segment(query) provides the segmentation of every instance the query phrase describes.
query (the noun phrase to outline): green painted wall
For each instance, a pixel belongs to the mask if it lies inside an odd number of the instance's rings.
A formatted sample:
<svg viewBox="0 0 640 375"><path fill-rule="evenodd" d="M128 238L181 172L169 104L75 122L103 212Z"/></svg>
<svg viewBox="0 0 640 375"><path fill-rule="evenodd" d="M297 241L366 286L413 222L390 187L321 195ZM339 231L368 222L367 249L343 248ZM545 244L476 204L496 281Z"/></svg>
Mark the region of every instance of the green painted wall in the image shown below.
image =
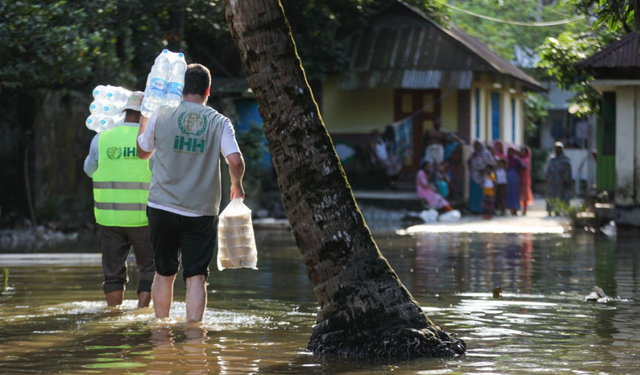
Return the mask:
<svg viewBox="0 0 640 375"><path fill-rule="evenodd" d="M390 89L364 90L344 91L337 88L337 77L330 77L323 83L322 92L322 106L321 110L325 125L330 132L367 133L376 128L383 131L384 126L393 123L394 105L394 91Z"/></svg>
<svg viewBox="0 0 640 375"><path fill-rule="evenodd" d="M604 150L611 147L612 141L614 150L615 150L615 130L613 130L613 141L610 134L606 135L608 139L605 140L605 122L607 122L607 126L615 126L615 94L611 95L604 95L604 99L602 105L602 116L598 119L597 128L597 158L596 185L598 190L615 191L616 185L616 163L615 152L611 154L610 150ZM606 141L608 147L603 147Z"/></svg>

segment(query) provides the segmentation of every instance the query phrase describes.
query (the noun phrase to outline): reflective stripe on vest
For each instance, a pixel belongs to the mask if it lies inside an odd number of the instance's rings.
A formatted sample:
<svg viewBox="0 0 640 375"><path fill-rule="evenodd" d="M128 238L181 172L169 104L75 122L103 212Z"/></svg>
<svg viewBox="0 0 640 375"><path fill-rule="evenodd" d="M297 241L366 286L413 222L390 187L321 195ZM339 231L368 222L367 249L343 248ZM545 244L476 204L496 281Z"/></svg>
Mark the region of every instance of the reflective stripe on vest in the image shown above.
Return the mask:
<svg viewBox="0 0 640 375"><path fill-rule="evenodd" d="M126 203L105 203L95 202L94 206L98 209L108 210L125 211L146 211L147 206L146 204Z"/></svg>
<svg viewBox="0 0 640 375"><path fill-rule="evenodd" d="M148 190L151 183L133 182L114 182L107 181L103 182L93 182L93 189L133 189Z"/></svg>
<svg viewBox="0 0 640 375"><path fill-rule="evenodd" d="M140 227L148 225L148 220L146 214L146 207L151 174L148 160L140 160L137 154L136 143L138 128L134 126L121 125L111 130L100 133L98 141L98 168L93 176L94 210L97 223L104 226L131 227Z"/></svg>

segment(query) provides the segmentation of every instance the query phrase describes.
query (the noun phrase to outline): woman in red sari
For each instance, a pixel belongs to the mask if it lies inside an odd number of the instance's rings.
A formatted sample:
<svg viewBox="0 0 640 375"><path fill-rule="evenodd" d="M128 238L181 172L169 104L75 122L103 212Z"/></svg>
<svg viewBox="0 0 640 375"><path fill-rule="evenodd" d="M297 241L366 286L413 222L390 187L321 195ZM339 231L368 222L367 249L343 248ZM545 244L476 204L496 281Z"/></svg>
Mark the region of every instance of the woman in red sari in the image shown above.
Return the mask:
<svg viewBox="0 0 640 375"><path fill-rule="evenodd" d="M497 160L502 159L507 159L507 155L505 154L504 145L502 141L500 140L495 140L493 146L493 150L495 157Z"/></svg>
<svg viewBox="0 0 640 375"><path fill-rule="evenodd" d="M533 196L531 188L532 183L531 178L531 149L527 146L523 146L520 151L519 155L521 160L525 167L521 170L520 181L521 196L520 197L521 202L523 211L523 215L526 215L528 205L533 203Z"/></svg>

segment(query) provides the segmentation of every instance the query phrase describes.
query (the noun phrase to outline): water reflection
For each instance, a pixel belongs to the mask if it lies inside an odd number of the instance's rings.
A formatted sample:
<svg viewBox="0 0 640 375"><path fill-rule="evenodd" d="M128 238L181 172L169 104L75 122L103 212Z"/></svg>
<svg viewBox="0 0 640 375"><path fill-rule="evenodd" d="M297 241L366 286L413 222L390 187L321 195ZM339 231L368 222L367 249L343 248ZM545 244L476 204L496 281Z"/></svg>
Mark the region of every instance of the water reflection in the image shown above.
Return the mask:
<svg viewBox="0 0 640 375"><path fill-rule="evenodd" d="M156 322L150 309L137 310L134 291L120 310L109 310L102 300L100 267L51 266L12 267L9 285L0 292L0 373L60 373L233 374L263 373L276 374L332 374L379 373L460 374L493 373L511 374L550 373L640 373L640 338L639 305L640 271L635 238L619 235L615 241L591 235L473 234L431 234L415 237L384 236L377 240L382 252L431 319L465 339L470 350L465 358L449 361L427 359L391 364L312 355L304 350L318 309L298 251L288 234L260 234L260 271L213 272L209 281L210 301L202 326L188 326L183 320ZM585 302L584 297L597 284L613 299L606 303ZM177 294L173 316L184 316L184 295ZM500 285L503 298L493 298L492 289Z"/></svg>

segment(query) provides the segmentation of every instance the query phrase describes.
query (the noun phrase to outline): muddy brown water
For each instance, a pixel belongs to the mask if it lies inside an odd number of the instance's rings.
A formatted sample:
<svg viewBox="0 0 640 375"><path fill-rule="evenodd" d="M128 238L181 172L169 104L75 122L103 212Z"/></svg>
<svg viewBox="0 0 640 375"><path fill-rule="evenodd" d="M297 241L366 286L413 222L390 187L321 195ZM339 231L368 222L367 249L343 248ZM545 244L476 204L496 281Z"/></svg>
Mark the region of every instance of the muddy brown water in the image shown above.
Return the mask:
<svg viewBox="0 0 640 375"><path fill-rule="evenodd" d="M100 266L48 265L10 266L9 283L0 290L0 373L123 374L374 374L640 374L640 237L620 235L614 238L592 235L433 234L418 236L375 235L382 252L428 315L441 326L467 340L468 352L464 357L449 360L424 359L395 363L380 363L314 355L304 350L318 309L303 264L289 232L258 232L259 270L212 271L208 288L210 301L202 328L188 328L179 317L184 315L184 282L177 281L176 303L172 311L176 321L156 323L150 310L134 310L135 291L129 290L122 310L106 310L102 297ZM593 286L598 285L612 298L602 303L584 301ZM492 290L500 285L503 298L494 299ZM135 272L131 272L133 289L136 284Z"/></svg>

